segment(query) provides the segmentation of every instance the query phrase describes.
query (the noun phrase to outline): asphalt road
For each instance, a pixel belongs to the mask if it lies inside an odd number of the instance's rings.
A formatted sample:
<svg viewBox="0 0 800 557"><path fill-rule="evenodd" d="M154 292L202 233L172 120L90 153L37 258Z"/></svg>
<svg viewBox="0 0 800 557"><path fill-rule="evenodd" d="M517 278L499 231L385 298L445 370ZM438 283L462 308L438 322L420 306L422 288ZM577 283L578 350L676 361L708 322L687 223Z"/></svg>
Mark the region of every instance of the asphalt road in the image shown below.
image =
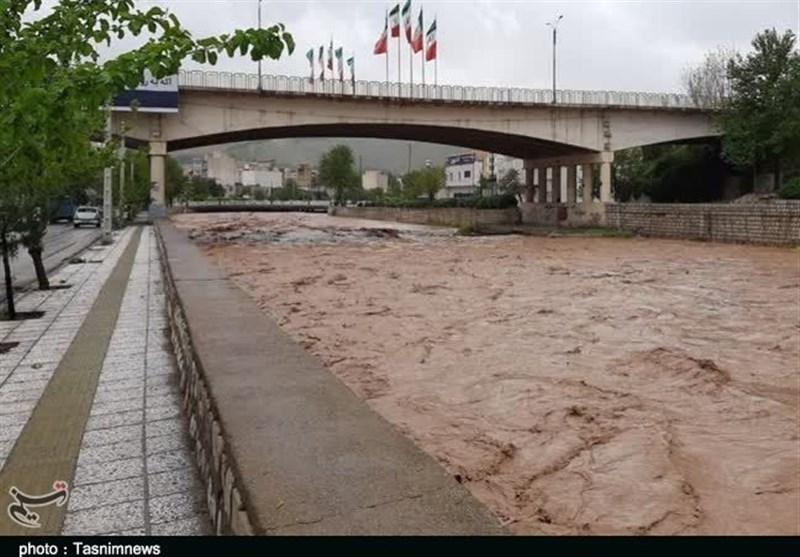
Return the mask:
<svg viewBox="0 0 800 557"><path fill-rule="evenodd" d="M71 223L50 225L44 240L44 262L46 269L50 272L84 250L100 237L100 230L96 228L83 227L78 229L74 228ZM20 249L16 257L11 261L12 273L15 289L20 290L28 287L35 283L35 273L31 258L25 249ZM5 302L5 294L4 289L0 287L0 302ZM0 270L0 277L4 278Z"/></svg>

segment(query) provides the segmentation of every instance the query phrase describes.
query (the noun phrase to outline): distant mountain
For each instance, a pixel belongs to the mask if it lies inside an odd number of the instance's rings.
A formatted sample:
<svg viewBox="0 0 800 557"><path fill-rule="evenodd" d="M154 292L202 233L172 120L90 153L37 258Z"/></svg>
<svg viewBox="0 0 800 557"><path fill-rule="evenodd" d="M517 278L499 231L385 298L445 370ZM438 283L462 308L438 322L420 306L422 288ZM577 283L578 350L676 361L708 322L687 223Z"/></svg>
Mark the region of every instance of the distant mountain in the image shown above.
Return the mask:
<svg viewBox="0 0 800 557"><path fill-rule="evenodd" d="M177 159L185 161L215 151L223 150L232 157L242 162L275 160L278 167L296 167L302 163L308 163L315 167L324 153L337 144L349 145L354 153L357 168L384 170L399 175L406 173L409 165L409 144L411 148L411 169L425 166L427 159L434 165L443 165L446 157L453 154L464 152L464 148L429 143L392 140L352 138L291 138L248 142L180 151L173 154Z"/></svg>

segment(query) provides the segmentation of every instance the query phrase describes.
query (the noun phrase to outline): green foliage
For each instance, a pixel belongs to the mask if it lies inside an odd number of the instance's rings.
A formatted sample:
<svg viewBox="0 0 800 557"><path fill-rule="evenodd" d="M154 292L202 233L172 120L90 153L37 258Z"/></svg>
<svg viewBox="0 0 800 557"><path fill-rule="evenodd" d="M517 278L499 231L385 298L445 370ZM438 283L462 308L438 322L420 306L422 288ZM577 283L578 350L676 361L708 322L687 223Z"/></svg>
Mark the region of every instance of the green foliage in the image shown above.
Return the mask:
<svg viewBox="0 0 800 557"><path fill-rule="evenodd" d="M413 170L403 176L403 196L409 198L413 198L425 196L430 200L435 199L436 193L445 185L445 172L443 166L432 166Z"/></svg>
<svg viewBox="0 0 800 557"><path fill-rule="evenodd" d="M758 34L752 42L754 50L747 57L737 56L730 62L728 70L731 92L730 102L720 114L718 120L723 136L723 151L725 158L738 167L747 167L769 162L779 178L783 162L800 160L800 55L794 48L796 37L790 30L780 35L774 28Z"/></svg>
<svg viewBox="0 0 800 557"><path fill-rule="evenodd" d="M500 179L498 182L498 188L500 192L513 195L521 202L523 201L524 185L520 179L519 172L515 169L511 168Z"/></svg>
<svg viewBox="0 0 800 557"><path fill-rule="evenodd" d="M319 164L319 182L326 187L334 190L334 196L337 204L343 204L348 195L348 193L360 186L360 178L355 171L354 162L354 156L352 150L347 145L336 145L323 155Z"/></svg>
<svg viewBox="0 0 800 557"><path fill-rule="evenodd" d="M138 85L145 70L150 70L156 78L176 73L184 59L214 63L219 54L249 54L255 60L265 58L277 59L286 51L292 53L294 41L281 24L263 29L238 30L228 35L198 39L182 26L174 15L160 8L137 9L133 0L60 0L45 14L36 13L41 7L41 0L1 0L0 5L0 73L3 81L0 90L0 234L19 233L37 265L35 253L40 253L50 203L64 194L69 184L83 181L101 168L114 165L118 146L111 140L103 147L92 146L91 140L105 135L106 116L100 108L117 95ZM115 41L144 34L149 39L136 49L101 62L99 47L108 48Z"/></svg>
<svg viewBox="0 0 800 557"><path fill-rule="evenodd" d="M186 197L188 193L188 185L189 181L188 177L184 174L183 169L177 160L168 156L166 159L166 166L165 170L166 180L166 201L168 205L172 205L175 199L181 199Z"/></svg>
<svg viewBox="0 0 800 557"><path fill-rule="evenodd" d="M615 198L619 201L626 202L640 197L644 194L650 195L654 179L653 170L655 165L654 160L645 160L642 148L634 148L620 151L615 154L612 170L613 175L612 180Z"/></svg>
<svg viewBox="0 0 800 557"><path fill-rule="evenodd" d="M189 178L186 187L186 195L188 199L201 201L212 198L221 198L225 196L225 189L213 179L199 176L193 176Z"/></svg>
<svg viewBox="0 0 800 557"><path fill-rule="evenodd" d="M778 196L783 199L796 199L800 200L800 177L795 177L783 183L781 187L778 191Z"/></svg>
<svg viewBox="0 0 800 557"><path fill-rule="evenodd" d="M614 194L616 199L623 202L630 201L645 195L655 202L682 202L686 203L713 201L722 198L724 177L728 171L716 147L703 145L686 145L682 146L661 146L645 148L635 148L617 152L612 166Z"/></svg>
<svg viewBox="0 0 800 557"><path fill-rule="evenodd" d="M495 209L505 209L517 206L517 199L515 195L511 194L503 194L501 195L481 197L476 196L468 197L436 199L422 198L385 198L380 206L403 208L460 208Z"/></svg>

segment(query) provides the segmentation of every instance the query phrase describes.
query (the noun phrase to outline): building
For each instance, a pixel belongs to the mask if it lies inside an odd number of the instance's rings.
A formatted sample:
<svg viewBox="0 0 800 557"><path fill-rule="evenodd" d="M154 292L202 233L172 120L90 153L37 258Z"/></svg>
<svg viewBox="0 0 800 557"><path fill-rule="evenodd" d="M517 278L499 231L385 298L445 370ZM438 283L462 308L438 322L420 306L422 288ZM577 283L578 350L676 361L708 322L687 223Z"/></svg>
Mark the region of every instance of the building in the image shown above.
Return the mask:
<svg viewBox="0 0 800 557"><path fill-rule="evenodd" d="M468 152L448 157L445 162L445 187L436 195L441 198L464 197L477 195L482 177L488 177L490 173L488 155L483 152Z"/></svg>
<svg viewBox="0 0 800 557"><path fill-rule="evenodd" d="M239 179L239 174L236 160L225 153L220 151L215 151L205 157L206 169L206 174L208 178L213 179L218 183L225 188L226 192L232 192Z"/></svg>
<svg viewBox="0 0 800 557"><path fill-rule="evenodd" d="M362 186L364 190L371 190L380 189L384 191L388 190L389 177L387 173L379 170L367 170L362 173Z"/></svg>
<svg viewBox="0 0 800 557"><path fill-rule="evenodd" d="M265 188L270 190L283 187L283 175L280 170L275 169L272 163L268 162L257 162L255 163L248 163L244 165L240 171L240 175L239 182L244 186Z"/></svg>
<svg viewBox="0 0 800 557"><path fill-rule="evenodd" d="M312 167L308 163L303 163L297 168L295 182L300 189L311 190L315 183L316 173Z"/></svg>

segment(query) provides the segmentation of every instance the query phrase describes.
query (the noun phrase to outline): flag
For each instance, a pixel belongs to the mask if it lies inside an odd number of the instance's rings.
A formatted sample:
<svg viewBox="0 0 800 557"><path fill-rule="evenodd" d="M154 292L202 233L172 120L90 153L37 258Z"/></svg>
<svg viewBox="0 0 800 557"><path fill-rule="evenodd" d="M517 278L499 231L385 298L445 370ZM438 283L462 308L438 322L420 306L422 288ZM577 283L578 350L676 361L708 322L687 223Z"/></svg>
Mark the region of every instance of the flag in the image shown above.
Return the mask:
<svg viewBox="0 0 800 557"><path fill-rule="evenodd" d="M398 3L389 13L389 17L391 21L391 37L400 37L400 25L399 14L400 8Z"/></svg>
<svg viewBox="0 0 800 557"><path fill-rule="evenodd" d="M324 81L325 77L324 56L324 46L320 46L318 58L319 64L321 69L320 78L320 79Z"/></svg>
<svg viewBox="0 0 800 557"><path fill-rule="evenodd" d="M430 61L437 58L437 50L436 27L436 19L434 19L427 33L427 45L425 57L425 61Z"/></svg>
<svg viewBox="0 0 800 557"><path fill-rule="evenodd" d="M329 47L328 56L327 66L332 72L333 70L333 44L332 39L331 39Z"/></svg>
<svg viewBox="0 0 800 557"><path fill-rule="evenodd" d="M310 78L312 82L314 79L314 48L311 48L307 53L307 58L310 64L311 77Z"/></svg>
<svg viewBox="0 0 800 557"><path fill-rule="evenodd" d="M385 19L385 25L381 35L375 45L374 50L375 55L383 54L387 54L388 38L388 16Z"/></svg>
<svg viewBox="0 0 800 557"><path fill-rule="evenodd" d="M424 47L423 40L423 11L421 7L418 18L418 24L411 42L411 47L414 53L422 51Z"/></svg>
<svg viewBox="0 0 800 557"><path fill-rule="evenodd" d="M402 9L402 14L407 41L410 43L412 42L412 35L411 12L411 0L407 0L405 4Z"/></svg>
<svg viewBox="0 0 800 557"><path fill-rule="evenodd" d="M342 47L340 47L335 50L335 54L337 61L339 76L340 81L343 81L343 54Z"/></svg>
<svg viewBox="0 0 800 557"><path fill-rule="evenodd" d="M351 81L353 85L354 89L355 87L355 75L354 56L352 56L348 58L346 62L350 70L351 74Z"/></svg>

